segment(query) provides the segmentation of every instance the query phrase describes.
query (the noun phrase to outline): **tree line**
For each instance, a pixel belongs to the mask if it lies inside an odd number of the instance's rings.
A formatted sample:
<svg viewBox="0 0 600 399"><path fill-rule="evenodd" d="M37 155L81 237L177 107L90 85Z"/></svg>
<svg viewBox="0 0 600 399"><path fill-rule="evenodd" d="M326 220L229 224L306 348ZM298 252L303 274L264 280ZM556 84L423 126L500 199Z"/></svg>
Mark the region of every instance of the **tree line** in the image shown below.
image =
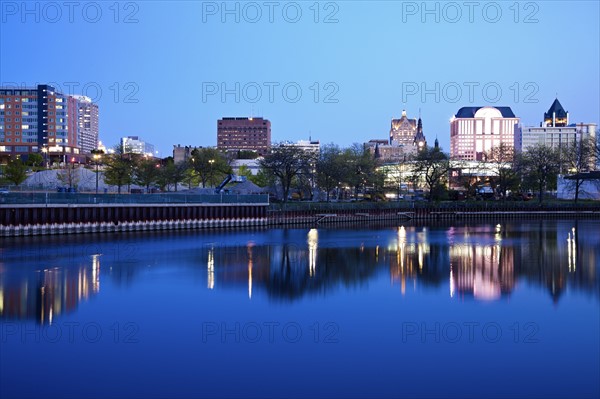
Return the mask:
<svg viewBox="0 0 600 399"><path fill-rule="evenodd" d="M285 202L294 195L298 198L312 200L321 192L324 200L358 198L360 193L382 199L385 192L396 191L400 194L400 187L405 184L427 192L429 200L437 201L449 198L448 186L459 187L472 196L478 184L489 184L501 199L507 199L509 193L534 191L542 202L545 191L556 190L557 174L574 176L568 183L578 201L584 180L580 174L595 169L594 161L600 158L600 147L594 139L584 139L556 148L539 143L521 154L511 146L501 145L484 154L480 163L471 170L467 162L451 161L449 155L438 147L427 147L414 154L408 154L398 163L385 165L367 148L359 143L343 148L335 144L323 145L317 153L292 145L275 145L269 154L259 161L260 172L253 176L245 165L239 168L238 174L245 176L259 186L274 188L279 198ZM232 159L253 159L257 154L248 152L226 153L213 148L198 148L193 150L190 157L183 162L175 163L172 157L160 159L124 152L122 146L117 146L112 154L100 154L102 167L105 184L116 186L119 193L133 185L144 187L148 192L155 187L163 191L177 190L181 182L189 187L215 187L232 171ZM42 162L41 156L30 154L28 160L15 159L3 166L3 180L19 186L27 178L27 169L39 167ZM488 177L481 180L482 168Z"/></svg>

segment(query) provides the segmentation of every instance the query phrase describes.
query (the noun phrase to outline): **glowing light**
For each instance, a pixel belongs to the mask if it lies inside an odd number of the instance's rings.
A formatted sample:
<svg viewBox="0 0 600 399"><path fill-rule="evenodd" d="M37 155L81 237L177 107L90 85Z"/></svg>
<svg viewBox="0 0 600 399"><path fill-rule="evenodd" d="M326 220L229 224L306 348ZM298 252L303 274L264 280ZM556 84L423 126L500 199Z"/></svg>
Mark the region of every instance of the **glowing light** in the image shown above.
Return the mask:
<svg viewBox="0 0 600 399"><path fill-rule="evenodd" d="M450 265L450 279L449 283L450 289L450 297L453 298L455 289L454 282L452 265Z"/></svg>
<svg viewBox="0 0 600 399"><path fill-rule="evenodd" d="M214 249L215 248L211 247L208 252L207 267L207 288L212 290L214 287L215 282L214 279Z"/></svg>
<svg viewBox="0 0 600 399"><path fill-rule="evenodd" d="M252 297L252 276L253 260L252 251L253 243L249 242L247 246L248 260L248 294L250 300Z"/></svg>
<svg viewBox="0 0 600 399"><path fill-rule="evenodd" d="M96 255L92 255L92 284L94 294L99 292L100 284L100 261L99 257L102 256L99 254L94 254Z"/></svg>
<svg viewBox="0 0 600 399"><path fill-rule="evenodd" d="M318 230L313 228L314 229L310 229L307 235L307 240L309 252L309 276L314 277L316 270L317 253L318 243Z"/></svg>

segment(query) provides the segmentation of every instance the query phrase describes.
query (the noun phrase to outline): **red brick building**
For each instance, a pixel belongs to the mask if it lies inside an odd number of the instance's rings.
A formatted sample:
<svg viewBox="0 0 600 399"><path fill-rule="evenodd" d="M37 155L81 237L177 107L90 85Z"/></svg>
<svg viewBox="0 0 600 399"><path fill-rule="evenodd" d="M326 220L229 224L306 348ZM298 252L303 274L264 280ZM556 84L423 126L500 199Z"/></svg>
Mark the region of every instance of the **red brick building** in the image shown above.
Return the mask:
<svg viewBox="0 0 600 399"><path fill-rule="evenodd" d="M234 151L243 150L256 151L259 155L264 156L270 151L271 145L271 125L270 121L262 118L230 117L225 117L218 120L217 131L217 145L218 149L226 151Z"/></svg>

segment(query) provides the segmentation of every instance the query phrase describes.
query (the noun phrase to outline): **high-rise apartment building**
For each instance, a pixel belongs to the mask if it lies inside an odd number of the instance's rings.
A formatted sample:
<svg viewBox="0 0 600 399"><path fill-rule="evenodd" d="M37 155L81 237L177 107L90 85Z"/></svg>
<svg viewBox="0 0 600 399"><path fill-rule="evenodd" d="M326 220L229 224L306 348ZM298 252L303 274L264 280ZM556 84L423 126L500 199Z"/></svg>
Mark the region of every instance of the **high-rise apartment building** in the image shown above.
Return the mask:
<svg viewBox="0 0 600 399"><path fill-rule="evenodd" d="M231 117L226 117L219 120L217 126L217 148L226 151L234 151L243 150L256 151L259 155L264 156L270 151L271 145L271 124L269 120L261 118Z"/></svg>
<svg viewBox="0 0 600 399"><path fill-rule="evenodd" d="M50 85L37 85L37 87L0 87L0 156L22 155L30 153L44 153L47 157L62 159L74 157L79 158L80 154L91 151L93 146L90 139L90 134L98 135L98 107L86 98L82 105L82 97L63 94Z"/></svg>
<svg viewBox="0 0 600 399"><path fill-rule="evenodd" d="M516 117L510 107L495 107L488 106L484 107L462 107L450 121L451 139L451 143L450 154L452 159L463 160L483 160L484 154L493 148L503 144L513 147L515 143L515 126L518 125L520 119Z"/></svg>
<svg viewBox="0 0 600 399"><path fill-rule="evenodd" d="M92 102L91 98L84 96L72 96L78 101L78 121L79 143L82 152L88 154L93 150L98 148L99 132L99 116L98 105Z"/></svg>

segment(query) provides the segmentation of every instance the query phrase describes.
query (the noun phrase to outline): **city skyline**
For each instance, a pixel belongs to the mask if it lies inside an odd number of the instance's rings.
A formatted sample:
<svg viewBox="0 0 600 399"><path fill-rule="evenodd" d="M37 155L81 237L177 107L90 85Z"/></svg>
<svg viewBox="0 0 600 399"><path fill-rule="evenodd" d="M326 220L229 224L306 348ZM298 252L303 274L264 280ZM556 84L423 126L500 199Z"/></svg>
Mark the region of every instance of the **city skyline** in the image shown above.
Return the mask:
<svg viewBox="0 0 600 399"><path fill-rule="evenodd" d="M598 36L598 2L576 2L565 8L558 2L500 4L501 19L482 14L484 3L474 11L470 23L467 9L459 10L462 17L453 23L454 11L439 3L431 3L431 12L421 9L421 3L404 2L371 4L363 2L320 3L319 14L301 2L301 19L292 24L290 15L282 17L283 2L269 23L267 10L262 10L262 19L253 23L247 8L239 6L239 15L229 15L214 2L187 2L178 7L161 7L160 3L132 3L136 7L121 5L120 14L104 6L97 22L75 9L72 23L67 20L69 13L62 12L63 23L52 23L41 8L37 17L4 7L1 26L0 79L2 85L33 85L38 82L54 83L67 94L83 94L98 102L101 112L101 141L115 145L123 135L138 135L155 144L162 157L169 153L173 144L216 146L214 121L226 116L261 116L273 122L273 142L311 138L347 145L387 135L390 119L400 117L403 108L410 115L421 113L428 138L438 138L446 152L450 147L450 118L461 106L509 106L521 120L522 126L537 126L541 114L557 96L569 111L572 123L599 123L599 51L594 41L581 38ZM85 48L95 42L86 67L60 63L52 53L41 71L32 56L9 37L17 36L31 40L45 34L73 37L73 48ZM175 114L181 103L194 104L192 123L184 118L162 118L160 113ZM172 29L156 32L156 23L173 18L179 22ZM367 33L354 29L362 22L376 21ZM562 49L559 56L541 50L548 46ZM38 24L23 23L23 18L33 20L39 16ZM219 37L218 43L207 42L206 37ZM298 100L295 94L298 87L302 93ZM578 25L565 23L577 19ZM111 59L111 68L103 67ZM149 40L137 42L143 36Z"/></svg>

